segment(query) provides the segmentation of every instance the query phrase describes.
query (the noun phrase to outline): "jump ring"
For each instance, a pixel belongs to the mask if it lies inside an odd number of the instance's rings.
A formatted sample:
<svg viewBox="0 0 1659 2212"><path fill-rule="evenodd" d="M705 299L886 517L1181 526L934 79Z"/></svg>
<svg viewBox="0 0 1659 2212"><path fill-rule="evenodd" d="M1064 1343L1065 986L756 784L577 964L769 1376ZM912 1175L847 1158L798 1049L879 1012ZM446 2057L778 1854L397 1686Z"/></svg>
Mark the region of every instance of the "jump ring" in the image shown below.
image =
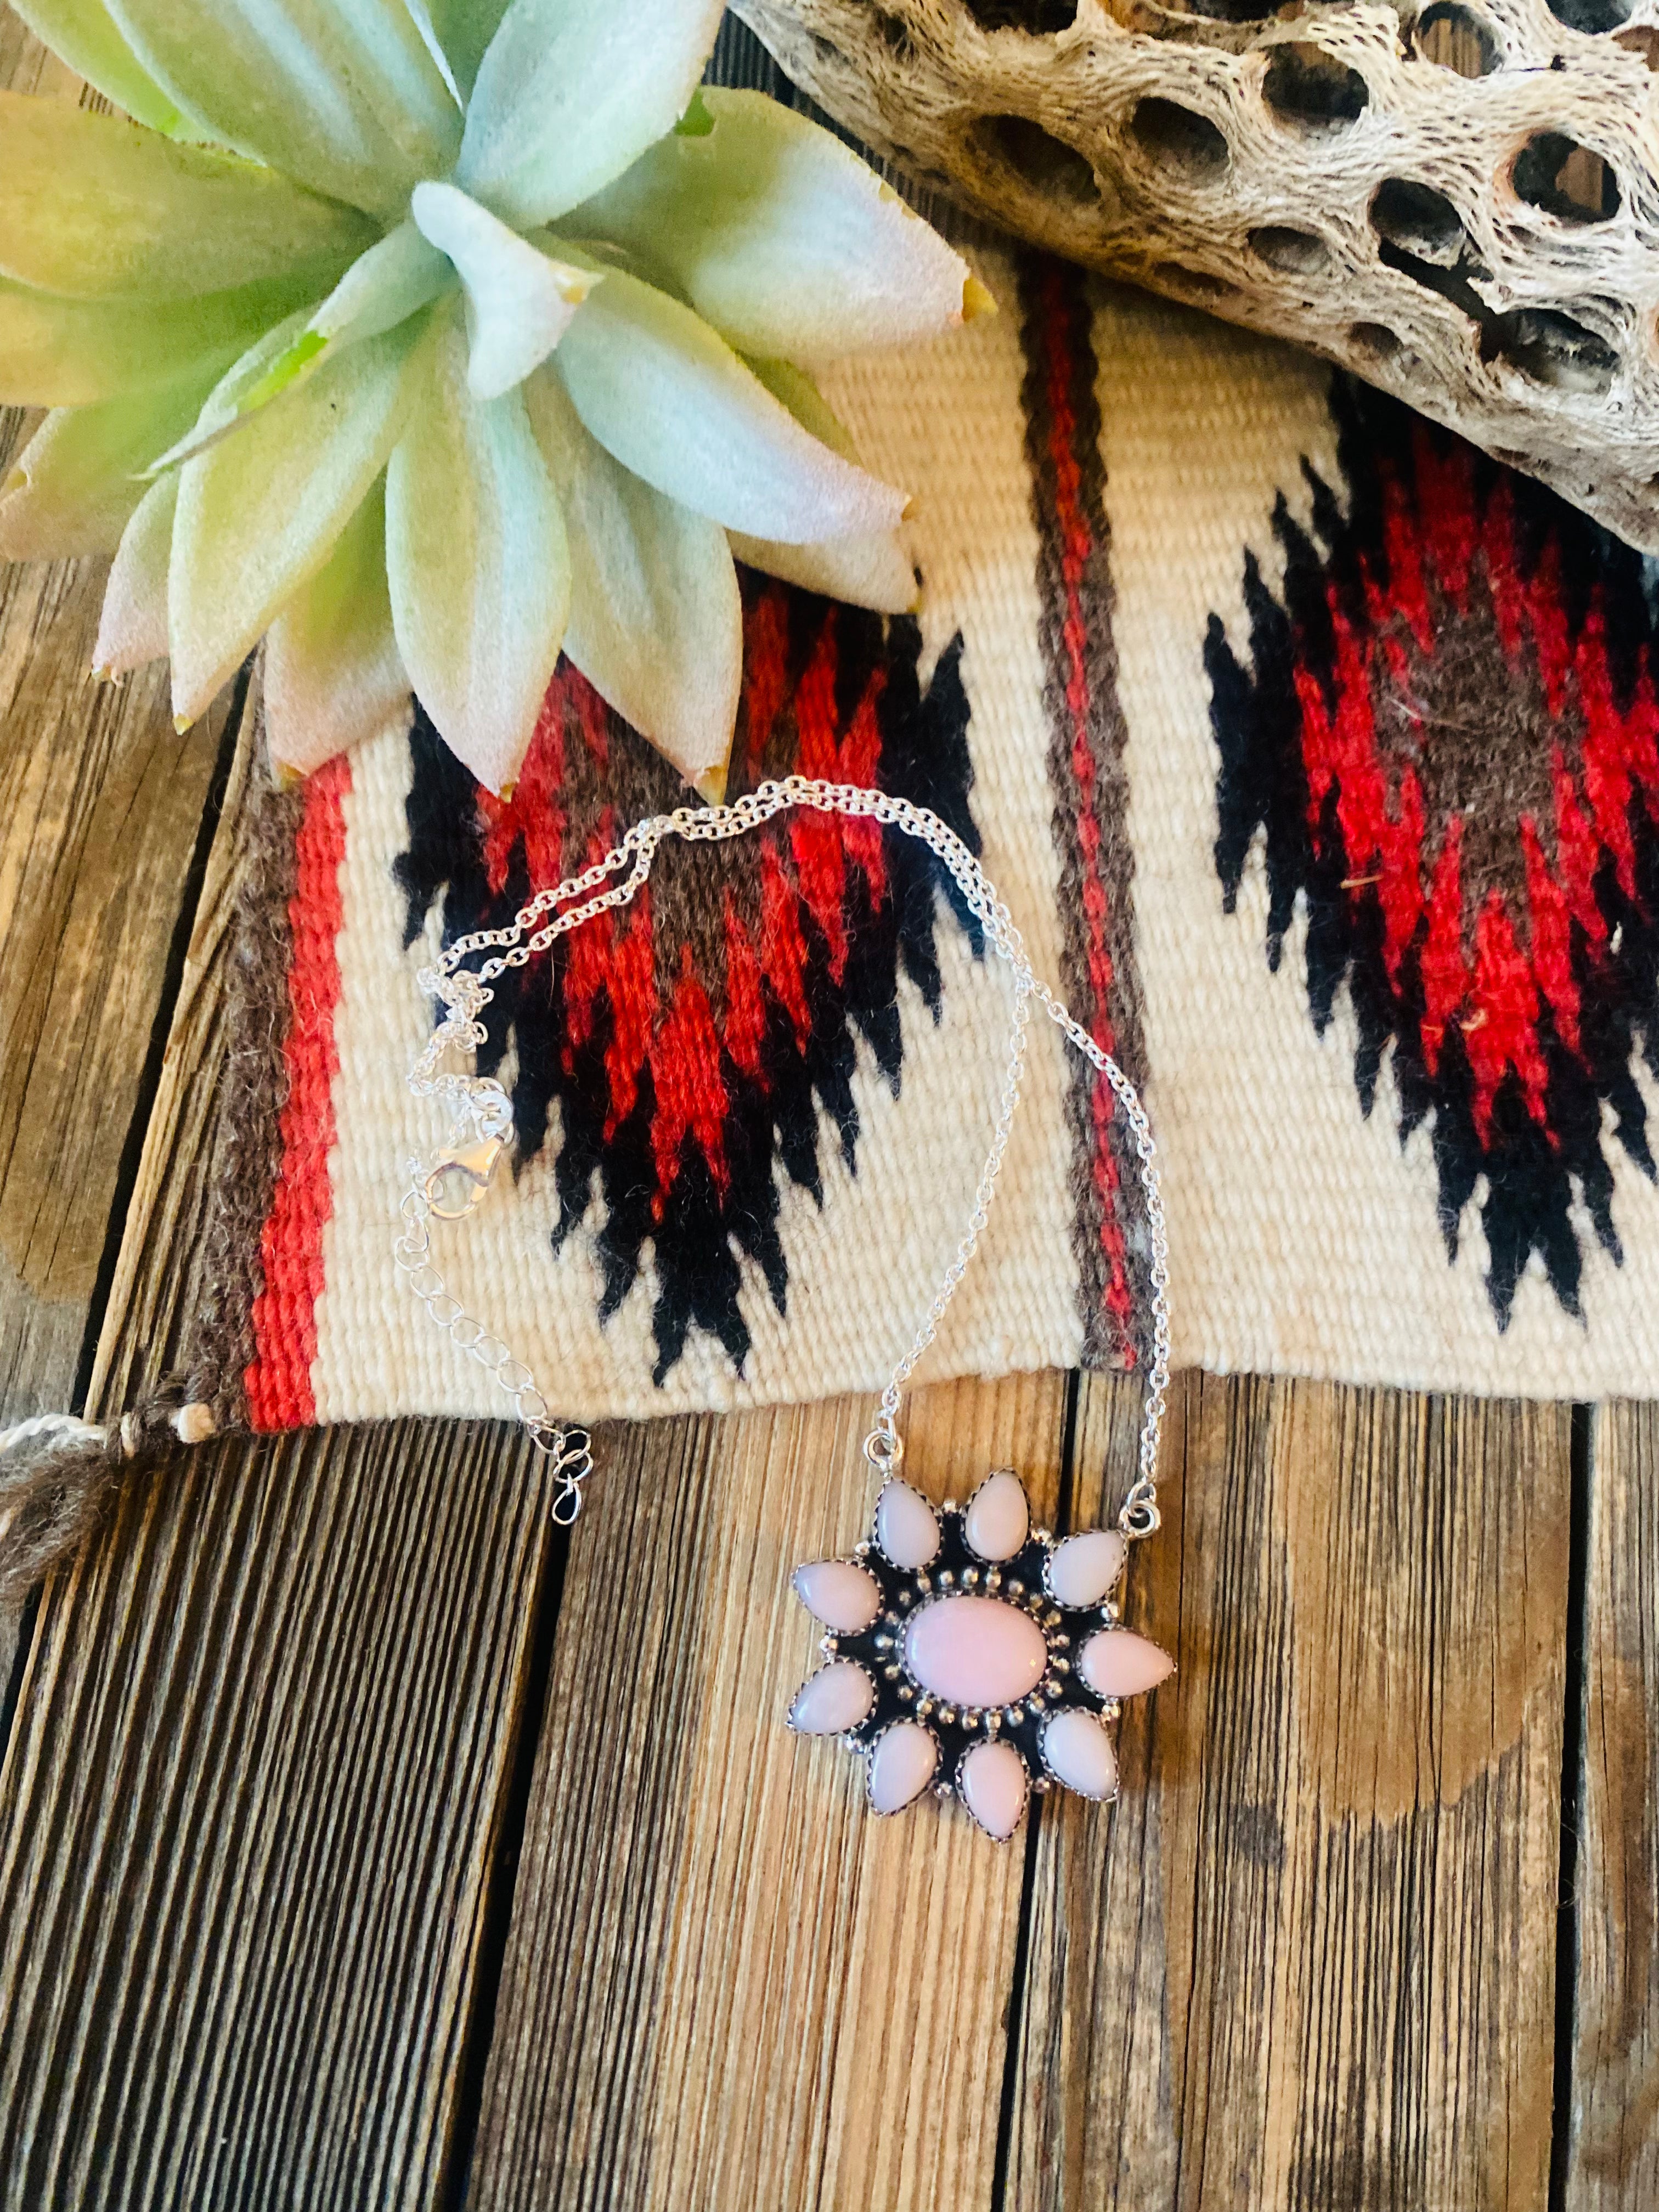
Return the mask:
<svg viewBox="0 0 1659 2212"><path fill-rule="evenodd" d="M1156 1504L1148 1498L1132 1496L1125 1504L1119 1516L1119 1527L1121 1534L1131 1541L1142 1540L1153 1535L1161 1526L1161 1516Z"/></svg>
<svg viewBox="0 0 1659 2212"><path fill-rule="evenodd" d="M866 1461L878 1474L885 1476L896 1475L903 1457L904 1449L902 1441L893 1430L879 1427L872 1431L864 1440L863 1452Z"/></svg>

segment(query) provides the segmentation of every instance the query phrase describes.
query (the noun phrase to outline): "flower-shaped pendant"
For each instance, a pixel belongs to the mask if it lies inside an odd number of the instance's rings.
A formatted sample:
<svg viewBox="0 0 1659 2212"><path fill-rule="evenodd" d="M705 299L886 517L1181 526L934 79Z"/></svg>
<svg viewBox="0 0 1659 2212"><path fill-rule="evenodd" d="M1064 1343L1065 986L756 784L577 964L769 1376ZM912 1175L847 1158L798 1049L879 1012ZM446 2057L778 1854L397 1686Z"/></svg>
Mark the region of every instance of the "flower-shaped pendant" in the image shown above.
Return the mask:
<svg viewBox="0 0 1659 2212"><path fill-rule="evenodd" d="M821 1644L827 1662L800 1689L789 1712L790 1727L803 1735L838 1735L866 1758L867 1799L878 1814L897 1813L932 1786L942 1798L957 1794L980 1826L1002 1842L1018 1827L1030 1790L1046 1790L1053 1780L1093 1801L1117 1795L1116 1755L1109 1728L1125 1698L1149 1691L1173 1671L1174 1661L1155 1644L1121 1626L1114 1595L1126 1565L1127 1541L1116 1530L1092 1529L1060 1539L1031 1526L1028 1498L1018 1476L1006 1469L989 1474L963 1507L935 1508L908 1484L890 1478L878 1498L871 1534L850 1559L815 1561L795 1571L793 1589L828 1632Z"/></svg>

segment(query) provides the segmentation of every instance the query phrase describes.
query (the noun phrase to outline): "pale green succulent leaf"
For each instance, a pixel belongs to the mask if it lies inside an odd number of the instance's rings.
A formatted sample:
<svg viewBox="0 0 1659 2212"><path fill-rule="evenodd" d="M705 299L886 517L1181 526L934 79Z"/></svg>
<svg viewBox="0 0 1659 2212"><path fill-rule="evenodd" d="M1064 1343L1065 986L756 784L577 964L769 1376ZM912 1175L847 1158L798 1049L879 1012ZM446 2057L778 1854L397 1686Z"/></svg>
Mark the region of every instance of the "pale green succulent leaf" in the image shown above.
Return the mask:
<svg viewBox="0 0 1659 2212"><path fill-rule="evenodd" d="M175 475L152 483L125 526L106 582L93 663L95 674L111 678L166 656L168 650L167 592L171 549L179 481Z"/></svg>
<svg viewBox="0 0 1659 2212"><path fill-rule="evenodd" d="M151 473L178 465L238 428L244 421L352 345L395 328L431 302L454 278L450 263L429 245L407 220L360 257L327 299L309 315L303 309L266 335L236 363L184 437L154 462Z"/></svg>
<svg viewBox="0 0 1659 2212"><path fill-rule="evenodd" d="M784 544L735 532L731 533L732 551L744 563L828 597L890 614L911 611L918 602L917 578L901 530L894 529L804 544ZM754 358L748 364L763 384L814 436L850 461L858 459L854 440L806 372L784 360Z"/></svg>
<svg viewBox="0 0 1659 2212"><path fill-rule="evenodd" d="M564 218L572 234L613 240L744 353L829 359L853 351L916 344L963 322L968 264L839 139L805 117L758 92L708 88L701 94L712 129L665 135L605 191Z"/></svg>
<svg viewBox="0 0 1659 2212"><path fill-rule="evenodd" d="M230 364L209 392L196 416L179 438L150 461L145 473L152 477L176 469L217 443L280 392L270 388L283 363L290 362L307 336L311 313L303 306L263 334ZM292 386L297 376L291 374L284 380L283 389Z"/></svg>
<svg viewBox="0 0 1659 2212"><path fill-rule="evenodd" d="M892 531L804 544L785 544L730 532L731 549L737 560L759 570L838 601L893 615L915 611L919 596L916 576L901 532Z"/></svg>
<svg viewBox="0 0 1659 2212"><path fill-rule="evenodd" d="M557 344L574 314L600 277L599 272L576 267L538 251L465 192L447 183L427 180L416 187L411 200L411 217L426 240L453 264L465 287L470 345L467 387L476 399L496 398L523 380Z"/></svg>
<svg viewBox="0 0 1659 2212"><path fill-rule="evenodd" d="M135 124L47 100L0 91L0 274L43 290L77 297L179 298L285 276L325 283L374 238L374 228L361 214L302 190L280 175L215 149L178 144Z"/></svg>
<svg viewBox="0 0 1659 2212"><path fill-rule="evenodd" d="M482 62L505 15L507 0L432 0L434 20L446 50L470 100Z"/></svg>
<svg viewBox="0 0 1659 2212"><path fill-rule="evenodd" d="M429 44L434 38L445 58L444 70L465 101L471 97L480 63L504 15L507 0L405 0Z"/></svg>
<svg viewBox="0 0 1659 2212"><path fill-rule="evenodd" d="M19 456L0 494L0 559L19 560L112 553L148 488L145 469L155 454L194 418L216 372L204 366L179 382L85 407L52 411Z"/></svg>
<svg viewBox="0 0 1659 2212"><path fill-rule="evenodd" d="M51 295L0 278L0 404L82 406L173 381L194 362L242 347L299 304L307 289L291 283L259 285L180 301L77 300Z"/></svg>
<svg viewBox="0 0 1659 2212"><path fill-rule="evenodd" d="M295 593L270 629L265 648L263 698L267 738L274 760L301 775L312 773L331 757L383 731L408 704L410 689L393 632L386 567L384 487L376 486L346 526L325 566Z"/></svg>
<svg viewBox="0 0 1659 2212"><path fill-rule="evenodd" d="M201 118L214 138L328 196L388 219L399 216L410 189L421 176L447 173L459 150L462 118L403 0L106 0L112 17L141 64L180 107Z"/></svg>
<svg viewBox="0 0 1659 2212"><path fill-rule="evenodd" d="M811 434L724 341L688 307L631 276L613 270L574 319L553 360L587 429L624 465L662 492L729 528L793 544L892 529L902 518L907 500Z"/></svg>
<svg viewBox="0 0 1659 2212"><path fill-rule="evenodd" d="M318 571L380 473L402 429L414 326L407 324L354 348L250 419L241 430L187 463L182 471L167 592L175 714L185 720L201 713L293 594Z"/></svg>
<svg viewBox="0 0 1659 2212"><path fill-rule="evenodd" d="M692 98L719 27L722 0L513 0L481 62L469 107L457 182L518 228L545 223L599 191L672 127Z"/></svg>
<svg viewBox="0 0 1659 2212"><path fill-rule="evenodd" d="M565 653L602 696L707 796L720 796L724 784L740 687L743 652L741 601L730 551L720 526L673 501L621 466L585 429L556 374L544 369L524 387L532 423L565 514L570 550L571 594Z"/></svg>
<svg viewBox="0 0 1659 2212"><path fill-rule="evenodd" d="M465 340L453 324L438 328L422 357L423 382L387 472L386 564L397 639L416 693L451 750L483 785L498 793L513 782L531 741L564 634L569 597L569 569L564 520L519 392L483 403L468 392Z"/></svg>
<svg viewBox="0 0 1659 2212"><path fill-rule="evenodd" d="M186 122L175 105L137 62L101 0L12 0L16 14L59 58L128 115L171 137Z"/></svg>
<svg viewBox="0 0 1659 2212"><path fill-rule="evenodd" d="M459 107L465 109L466 94L446 50L428 0L404 0L404 5L422 39L433 62Z"/></svg>
<svg viewBox="0 0 1659 2212"><path fill-rule="evenodd" d="M413 220L405 219L358 258L313 315L308 328L330 344L352 343L387 331L437 297L453 279L448 262L422 234Z"/></svg>
<svg viewBox="0 0 1659 2212"><path fill-rule="evenodd" d="M769 391L814 437L845 459L857 465L859 459L855 441L826 401L810 373L785 359L745 356L747 366Z"/></svg>

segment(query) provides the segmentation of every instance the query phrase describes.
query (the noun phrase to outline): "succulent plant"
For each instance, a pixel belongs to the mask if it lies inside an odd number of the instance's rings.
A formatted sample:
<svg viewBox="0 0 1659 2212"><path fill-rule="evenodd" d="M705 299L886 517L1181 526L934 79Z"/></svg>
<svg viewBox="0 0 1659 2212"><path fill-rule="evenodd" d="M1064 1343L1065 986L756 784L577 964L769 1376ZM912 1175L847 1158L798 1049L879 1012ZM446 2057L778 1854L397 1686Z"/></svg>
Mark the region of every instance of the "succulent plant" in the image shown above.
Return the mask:
<svg viewBox="0 0 1659 2212"><path fill-rule="evenodd" d="M905 495L866 472L802 362L932 336L988 304L962 260L833 136L761 94L698 87L721 10L709 0L15 0L25 21L132 121L0 94L0 402L50 408L0 495L0 557L113 552L95 659L111 677L167 654L179 719L196 717L264 635L267 726L275 758L301 773L384 725L412 688L453 750L491 789L512 783L561 647L598 690L705 793L721 788L741 677L741 607L732 559L884 611L910 605L915 584L899 530Z"/></svg>

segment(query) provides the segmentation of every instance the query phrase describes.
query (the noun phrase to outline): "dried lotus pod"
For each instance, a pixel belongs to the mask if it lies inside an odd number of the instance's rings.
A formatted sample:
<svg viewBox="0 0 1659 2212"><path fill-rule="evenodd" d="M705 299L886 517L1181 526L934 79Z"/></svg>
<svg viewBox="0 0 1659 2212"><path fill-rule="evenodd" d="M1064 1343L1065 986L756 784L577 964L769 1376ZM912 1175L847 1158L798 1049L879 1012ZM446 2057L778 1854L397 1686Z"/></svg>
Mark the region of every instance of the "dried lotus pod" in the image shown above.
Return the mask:
<svg viewBox="0 0 1659 2212"><path fill-rule="evenodd" d="M1249 0L1208 0L1211 14L1133 0L737 0L784 69L837 118L915 177L1047 247L1323 354L1539 478L1639 547L1659 549L1659 0L1433 0L1421 7L1340 0L1256 15Z"/></svg>

